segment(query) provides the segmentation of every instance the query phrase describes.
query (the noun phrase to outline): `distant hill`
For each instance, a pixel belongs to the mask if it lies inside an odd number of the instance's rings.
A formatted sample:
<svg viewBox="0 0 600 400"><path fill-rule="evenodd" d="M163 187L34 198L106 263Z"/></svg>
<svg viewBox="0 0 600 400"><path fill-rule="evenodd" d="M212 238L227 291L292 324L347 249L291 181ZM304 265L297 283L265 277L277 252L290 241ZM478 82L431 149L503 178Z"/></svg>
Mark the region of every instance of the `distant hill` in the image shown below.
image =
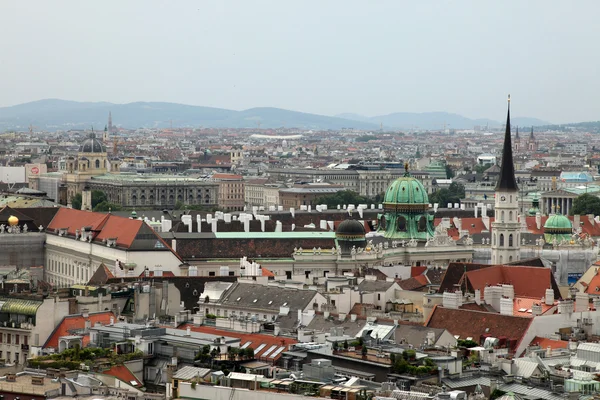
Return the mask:
<svg viewBox="0 0 600 400"><path fill-rule="evenodd" d="M384 127L400 129L416 129L439 130L445 127L449 129L471 129L477 125L483 126L488 125L492 127L501 126L504 122L497 121L489 119L472 119L456 114L441 112L411 113L400 112L390 114L372 117L367 117L352 113L337 114L337 117L354 120L367 123L370 122L378 125L383 124ZM523 117L515 117L510 120L514 126L532 126L546 125L549 123L535 118Z"/></svg>
<svg viewBox="0 0 600 400"><path fill-rule="evenodd" d="M38 128L51 130L64 129L80 129L92 126L101 131L105 127L110 110L115 125L130 128L146 127L151 128L180 127L210 127L255 128L260 121L260 128L293 127L307 129L331 129L352 128L370 130L379 127L373 123L299 112L275 108L254 108L242 111L160 102L139 102L124 104L117 104L102 102L78 102L53 99L47 99L13 106L0 108L0 131L11 129L26 130L30 124Z"/></svg>
<svg viewBox="0 0 600 400"><path fill-rule="evenodd" d="M452 129L469 129L477 125L501 126L502 122L486 119L470 119L461 115L442 112L416 113L396 113L373 117L367 117L350 113L333 116L327 116L300 112L270 107L256 108L240 111L226 109L161 102L137 102L125 104L116 104L105 102L81 102L52 99L46 99L12 106L0 108L0 132L11 129L26 130L32 125L39 129L53 130L76 129L86 129L92 126L101 131L107 123L108 113L112 112L113 124L126 128L165 128L170 126L177 127L205 127L256 128L260 122L260 128L278 128L282 127L306 129L332 129L351 128L367 130L378 130L381 124L388 129L417 129L440 130L445 126ZM550 123L533 118L518 118L513 118L513 125L528 126L548 125Z"/></svg>

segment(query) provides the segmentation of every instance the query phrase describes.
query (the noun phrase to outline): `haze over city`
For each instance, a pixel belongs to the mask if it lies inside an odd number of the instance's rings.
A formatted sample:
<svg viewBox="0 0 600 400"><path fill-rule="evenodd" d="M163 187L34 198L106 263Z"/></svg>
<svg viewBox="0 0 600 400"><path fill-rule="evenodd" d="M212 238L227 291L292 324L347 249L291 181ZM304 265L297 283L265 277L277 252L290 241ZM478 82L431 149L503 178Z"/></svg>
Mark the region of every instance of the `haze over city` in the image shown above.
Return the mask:
<svg viewBox="0 0 600 400"><path fill-rule="evenodd" d="M441 2L382 1L371 3L356 1L301 2L261 1L182 1L165 3L156 1L36 2L4 2L0 8L0 21L5 39L0 46L0 107L48 98L124 103L136 101L164 101L239 110L267 106L326 115L353 113L369 116L398 112L448 111L472 118L501 118L498 113L509 91L513 96L517 116L533 117L556 123L597 120L597 95L600 83L596 78L600 55L593 49L600 30L596 21L600 6L596 1L561 2L557 1Z"/></svg>

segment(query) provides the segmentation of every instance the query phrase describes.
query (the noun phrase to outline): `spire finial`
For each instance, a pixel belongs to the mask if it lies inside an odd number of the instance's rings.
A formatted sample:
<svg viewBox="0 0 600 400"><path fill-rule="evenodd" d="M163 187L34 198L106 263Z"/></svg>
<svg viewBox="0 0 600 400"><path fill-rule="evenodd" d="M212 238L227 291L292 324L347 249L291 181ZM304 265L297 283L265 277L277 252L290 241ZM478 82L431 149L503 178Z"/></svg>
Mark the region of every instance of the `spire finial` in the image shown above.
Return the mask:
<svg viewBox="0 0 600 400"><path fill-rule="evenodd" d="M408 176L409 176L409 163L407 162L405 162L404 166L405 170L405 174L403 175Z"/></svg>
<svg viewBox="0 0 600 400"><path fill-rule="evenodd" d="M510 103L511 99L510 94L508 94L508 101L507 99L508 103L509 108L510 107Z"/></svg>
<svg viewBox="0 0 600 400"><path fill-rule="evenodd" d="M503 149L502 152L502 159L500 175L496 187L496 191L501 190L514 191L518 190L514 172L514 167L512 153L511 128L510 117L510 94L508 97L508 104L506 126Z"/></svg>

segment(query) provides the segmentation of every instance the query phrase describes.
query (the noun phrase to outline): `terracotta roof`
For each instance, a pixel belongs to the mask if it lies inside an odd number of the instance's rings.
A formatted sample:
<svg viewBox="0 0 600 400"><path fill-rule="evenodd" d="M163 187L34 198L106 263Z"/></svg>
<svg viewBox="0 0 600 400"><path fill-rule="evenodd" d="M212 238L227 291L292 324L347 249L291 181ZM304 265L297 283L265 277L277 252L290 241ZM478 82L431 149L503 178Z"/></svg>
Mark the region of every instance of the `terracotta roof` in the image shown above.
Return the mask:
<svg viewBox="0 0 600 400"><path fill-rule="evenodd" d="M61 229L66 228L68 236L75 237L76 230L80 230L84 227L89 227L93 233L93 242L100 243L105 239L116 238L117 247L128 249L134 247L139 250L172 250L156 232L141 220L122 217L107 213L109 214L78 210L64 207L59 209L46 230L47 232L56 233ZM141 237L136 237L139 233Z"/></svg>
<svg viewBox="0 0 600 400"><path fill-rule="evenodd" d="M555 305L546 305L542 299L538 298L515 297L513 304L513 315L518 316L532 318L533 316L531 311L532 307L535 303L542 305L542 315L550 312L555 309ZM527 311L519 311L525 309Z"/></svg>
<svg viewBox="0 0 600 400"><path fill-rule="evenodd" d="M511 348L514 351L516 347L529 328L530 324L533 319L514 316L507 316L493 313L460 309L458 310L435 306L433 311L425 325L429 327L447 329L452 335L458 335L460 339L465 339L470 336L475 342L482 344L486 337L503 338L512 341Z"/></svg>
<svg viewBox="0 0 600 400"><path fill-rule="evenodd" d="M597 273L597 274L593 276L585 290L585 293L590 294L596 295L600 295L600 274Z"/></svg>
<svg viewBox="0 0 600 400"><path fill-rule="evenodd" d="M299 343L295 339L279 337L262 334L249 334L223 330L207 326L196 326L189 324L185 324L177 328L185 330L189 326L192 331L215 335L236 338L240 338L240 347L252 347L255 352L255 358L260 360L274 363L282 356L284 352L288 350L289 345ZM276 353L274 358L270 357Z"/></svg>
<svg viewBox="0 0 600 400"><path fill-rule="evenodd" d="M561 298L560 293L551 270L546 268L519 266L494 265L487 268L471 271L467 271L465 275L458 283L462 286L466 278L469 288L473 291L478 289L483 292L486 286L492 286L502 284L511 284L514 288L515 297L527 297L540 299L544 297L546 289L551 288L555 289L555 298Z"/></svg>
<svg viewBox="0 0 600 400"><path fill-rule="evenodd" d="M568 348L568 341L550 339L537 336L531 340L530 345L533 346L537 345L546 350L549 346L552 349L563 349Z"/></svg>
<svg viewBox="0 0 600 400"><path fill-rule="evenodd" d="M72 331L84 330L86 318L84 318L82 314L76 314L74 315L70 315L63 317L62 321L59 323L51 334L46 342L43 346L43 348L58 348L58 341L60 337L73 335ZM90 313L87 320L89 320L92 328L97 322L107 326L110 322L110 318L116 318L112 311L100 311L102 312ZM82 335L81 333L76 333L83 336L83 348L89 344L89 334Z"/></svg>
<svg viewBox="0 0 600 400"><path fill-rule="evenodd" d="M275 277L275 274L271 271L268 269L264 267L261 267L262 271L262 276L271 277Z"/></svg>
<svg viewBox="0 0 600 400"><path fill-rule="evenodd" d="M144 386L129 369L124 365L116 365L107 370L102 372L103 374L113 376L118 379L128 384L137 388L140 388Z"/></svg>
<svg viewBox="0 0 600 400"><path fill-rule="evenodd" d="M411 277L415 277L423 274L427 269L427 267L425 266L412 266L411 269Z"/></svg>

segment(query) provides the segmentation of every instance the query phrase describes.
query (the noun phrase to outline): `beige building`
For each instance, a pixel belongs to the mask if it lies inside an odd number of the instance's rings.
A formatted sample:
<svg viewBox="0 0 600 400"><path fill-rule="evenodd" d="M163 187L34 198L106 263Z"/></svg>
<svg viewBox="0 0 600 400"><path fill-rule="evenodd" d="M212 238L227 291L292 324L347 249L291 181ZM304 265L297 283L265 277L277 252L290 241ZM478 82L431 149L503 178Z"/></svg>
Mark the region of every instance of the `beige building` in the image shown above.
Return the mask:
<svg viewBox="0 0 600 400"><path fill-rule="evenodd" d="M245 204L245 183L241 175L220 173L212 174L211 181L219 183L219 189L218 204L219 208L226 210L239 211L243 211Z"/></svg>

